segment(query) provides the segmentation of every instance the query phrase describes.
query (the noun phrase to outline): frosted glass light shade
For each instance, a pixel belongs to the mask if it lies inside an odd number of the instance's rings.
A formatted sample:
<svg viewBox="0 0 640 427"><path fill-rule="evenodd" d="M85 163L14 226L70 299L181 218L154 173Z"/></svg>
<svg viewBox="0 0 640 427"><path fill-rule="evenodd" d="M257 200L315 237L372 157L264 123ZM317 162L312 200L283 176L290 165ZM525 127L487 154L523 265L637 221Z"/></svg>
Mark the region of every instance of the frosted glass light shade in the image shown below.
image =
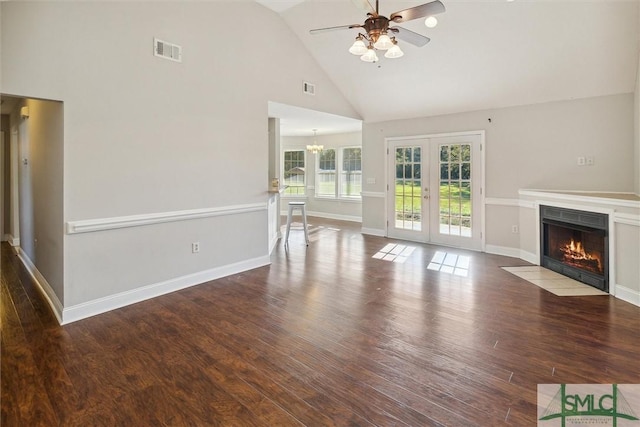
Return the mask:
<svg viewBox="0 0 640 427"><path fill-rule="evenodd" d="M436 17L430 16L425 19L425 24L428 28L432 28L436 27L438 22Z"/></svg>
<svg viewBox="0 0 640 427"><path fill-rule="evenodd" d="M318 145L314 144L312 145L308 145L306 146L307 150L308 151L313 153L316 154L323 151L324 148L323 145Z"/></svg>
<svg viewBox="0 0 640 427"><path fill-rule="evenodd" d="M361 56L367 53L367 48L362 39L356 39L356 40L353 45L349 48L349 52L355 55Z"/></svg>
<svg viewBox="0 0 640 427"><path fill-rule="evenodd" d="M372 48L369 48L365 54L361 56L361 60L365 62L374 62L378 61L378 58L375 52Z"/></svg>
<svg viewBox="0 0 640 427"><path fill-rule="evenodd" d="M403 52L397 44L395 44L385 53L385 57L388 58L392 59L401 57L405 54Z"/></svg>
<svg viewBox="0 0 640 427"><path fill-rule="evenodd" d="M374 47L377 49L381 50L385 50L389 49L393 47L393 43L388 35L383 33L379 37L377 41L375 42Z"/></svg>

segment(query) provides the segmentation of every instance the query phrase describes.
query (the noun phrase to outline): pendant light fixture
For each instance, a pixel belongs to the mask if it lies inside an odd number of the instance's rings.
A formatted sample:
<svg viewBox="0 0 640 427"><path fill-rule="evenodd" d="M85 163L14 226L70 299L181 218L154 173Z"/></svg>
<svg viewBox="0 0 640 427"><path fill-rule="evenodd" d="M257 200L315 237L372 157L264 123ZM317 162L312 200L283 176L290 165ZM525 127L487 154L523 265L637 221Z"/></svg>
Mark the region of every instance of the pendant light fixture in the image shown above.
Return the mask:
<svg viewBox="0 0 640 427"><path fill-rule="evenodd" d="M308 145L306 146L307 150L308 151L314 154L316 154L319 152L323 151L323 145L318 145L316 139L316 137L317 129L312 129L314 136L313 144L312 145Z"/></svg>

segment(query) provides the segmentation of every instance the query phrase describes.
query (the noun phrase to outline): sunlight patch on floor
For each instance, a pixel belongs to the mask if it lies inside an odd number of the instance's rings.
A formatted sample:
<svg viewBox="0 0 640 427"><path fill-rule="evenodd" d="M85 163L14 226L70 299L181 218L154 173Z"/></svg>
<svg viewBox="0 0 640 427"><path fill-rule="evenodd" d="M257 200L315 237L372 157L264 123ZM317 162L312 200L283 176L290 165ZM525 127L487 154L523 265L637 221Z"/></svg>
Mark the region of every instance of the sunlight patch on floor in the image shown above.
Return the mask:
<svg viewBox="0 0 640 427"><path fill-rule="evenodd" d="M372 258L377 259L393 262L400 263L404 263L408 258L412 254L416 248L415 247L398 244L387 244L385 247L372 256Z"/></svg>
<svg viewBox="0 0 640 427"><path fill-rule="evenodd" d="M458 255L440 251L437 251L434 255L426 269L457 275L458 276L467 277L469 272L470 256Z"/></svg>

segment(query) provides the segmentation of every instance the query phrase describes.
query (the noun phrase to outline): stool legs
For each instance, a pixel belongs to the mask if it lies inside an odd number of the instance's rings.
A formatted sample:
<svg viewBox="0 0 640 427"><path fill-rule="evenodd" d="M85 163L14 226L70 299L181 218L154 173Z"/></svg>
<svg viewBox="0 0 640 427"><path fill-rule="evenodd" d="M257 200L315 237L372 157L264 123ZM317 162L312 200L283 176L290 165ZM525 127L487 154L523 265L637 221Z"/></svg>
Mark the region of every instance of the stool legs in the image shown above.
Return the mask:
<svg viewBox="0 0 640 427"><path fill-rule="evenodd" d="M288 208L287 219L287 225L285 239L285 245L288 245L288 241L292 219L294 209L300 209L304 228L305 242L307 246L309 245L308 230L307 220L306 215L306 208L304 204L289 204Z"/></svg>
<svg viewBox="0 0 640 427"><path fill-rule="evenodd" d="M307 246L309 245L308 230L306 212L306 207L304 206L302 206L301 212L302 210L302 215L304 230L305 241Z"/></svg>
<svg viewBox="0 0 640 427"><path fill-rule="evenodd" d="M288 209L287 220L286 235L285 240L285 244L288 244L288 240L290 232L290 228L292 220L292 208L290 205Z"/></svg>

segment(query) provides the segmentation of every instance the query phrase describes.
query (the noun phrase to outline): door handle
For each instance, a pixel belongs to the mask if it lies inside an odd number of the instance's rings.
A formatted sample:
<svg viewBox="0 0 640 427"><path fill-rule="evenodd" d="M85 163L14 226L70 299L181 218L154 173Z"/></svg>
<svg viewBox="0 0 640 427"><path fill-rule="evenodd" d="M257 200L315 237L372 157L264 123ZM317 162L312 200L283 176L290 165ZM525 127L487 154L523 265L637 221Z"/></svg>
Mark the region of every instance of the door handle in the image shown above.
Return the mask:
<svg viewBox="0 0 640 427"><path fill-rule="evenodd" d="M427 188L424 189L425 194L424 197L425 199L429 199L429 189Z"/></svg>

